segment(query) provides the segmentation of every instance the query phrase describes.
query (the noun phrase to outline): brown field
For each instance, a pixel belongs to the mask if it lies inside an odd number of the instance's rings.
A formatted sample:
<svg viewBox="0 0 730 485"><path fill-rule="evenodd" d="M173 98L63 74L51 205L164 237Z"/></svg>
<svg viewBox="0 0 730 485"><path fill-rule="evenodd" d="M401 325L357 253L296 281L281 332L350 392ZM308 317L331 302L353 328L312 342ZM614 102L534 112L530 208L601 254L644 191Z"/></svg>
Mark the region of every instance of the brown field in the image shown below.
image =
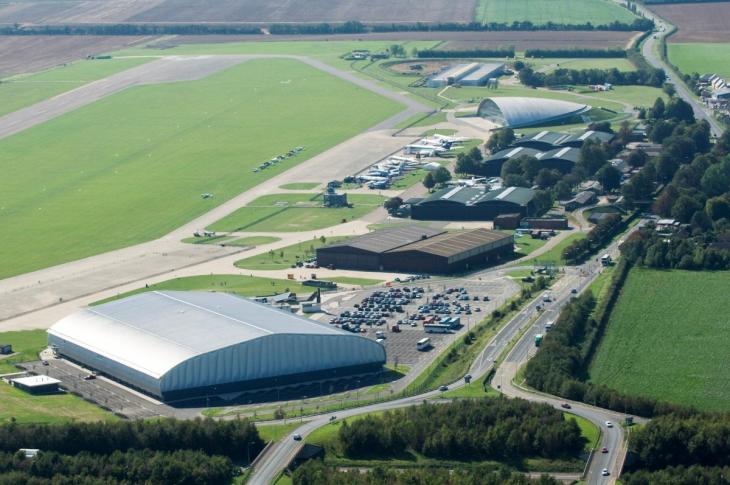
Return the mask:
<svg viewBox="0 0 730 485"><path fill-rule="evenodd" d="M98 54L123 48L149 38L129 36L0 36L0 78L22 73L35 72L92 55Z"/></svg>
<svg viewBox="0 0 730 485"><path fill-rule="evenodd" d="M138 13L153 7L165 0L67 0L59 1L37 0L11 0L0 3L0 23L52 23L77 22L81 23L104 22L121 22Z"/></svg>
<svg viewBox="0 0 730 485"><path fill-rule="evenodd" d="M465 50L494 48L514 46L516 50L521 51L531 48L624 48L638 32L592 31L534 31L528 32L512 31L510 32L483 32L480 39L451 40L447 44L440 46L440 49L451 50Z"/></svg>
<svg viewBox="0 0 730 485"><path fill-rule="evenodd" d="M651 9L659 15L678 27L678 31L669 37L669 42L730 42L730 2L719 3L698 3L655 5L651 5Z"/></svg>
<svg viewBox="0 0 730 485"><path fill-rule="evenodd" d="M352 0L309 0L305 1L281 0L165 0L163 3L131 17L130 21L231 21L254 22L333 22L353 20L369 22L462 21L472 21L476 0L455 0L447 2L443 0L371 0L366 1Z"/></svg>

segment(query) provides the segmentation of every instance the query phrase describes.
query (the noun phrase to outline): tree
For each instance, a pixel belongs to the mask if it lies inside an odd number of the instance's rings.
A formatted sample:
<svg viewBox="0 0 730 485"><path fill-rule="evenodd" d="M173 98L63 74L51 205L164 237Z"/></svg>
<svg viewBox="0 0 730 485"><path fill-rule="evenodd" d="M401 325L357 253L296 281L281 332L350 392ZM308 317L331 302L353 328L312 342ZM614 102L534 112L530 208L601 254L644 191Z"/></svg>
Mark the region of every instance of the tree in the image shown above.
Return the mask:
<svg viewBox="0 0 730 485"><path fill-rule="evenodd" d="M616 139L618 143L622 146L627 145L631 140L633 136L633 131L631 125L628 121L629 120L625 120L621 122L617 135Z"/></svg>
<svg viewBox="0 0 730 485"><path fill-rule="evenodd" d="M703 209L703 206L698 201L691 197L682 194L673 205L671 213L672 217L684 223L689 223L695 212Z"/></svg>
<svg viewBox="0 0 730 485"><path fill-rule="evenodd" d="M507 187L517 186L518 187L524 187L529 188L530 184L525 178L525 177L520 174L510 174L506 176L508 177L503 177L504 185Z"/></svg>
<svg viewBox="0 0 730 485"><path fill-rule="evenodd" d="M515 138L514 131L510 128L506 128L492 133L492 134L486 143L486 146L490 153L494 153L506 148L514 142Z"/></svg>
<svg viewBox="0 0 730 485"><path fill-rule="evenodd" d="M424 178L422 184L423 182L424 187L430 190L431 189L436 185L432 172L428 172Z"/></svg>
<svg viewBox="0 0 730 485"><path fill-rule="evenodd" d="M671 184L666 187L655 201L652 207L653 212L663 217L670 217L671 215L672 208L679 196L679 194L674 185Z"/></svg>
<svg viewBox="0 0 730 485"><path fill-rule="evenodd" d="M536 158L531 156L523 155L516 160L519 162L521 171L524 177L527 181L532 182L537 175L540 169L540 163Z"/></svg>
<svg viewBox="0 0 730 485"><path fill-rule="evenodd" d="M471 160L475 162L479 162L483 160L482 152L479 148L475 146L468 152L468 156Z"/></svg>
<svg viewBox="0 0 730 485"><path fill-rule="evenodd" d="M659 120L664 118L665 110L665 103L661 97L657 97L651 110L651 118Z"/></svg>
<svg viewBox="0 0 730 485"><path fill-rule="evenodd" d="M384 203L384 208L390 213L397 211L403 203L403 199L399 197L396 197L398 196L387 199Z"/></svg>
<svg viewBox="0 0 730 485"><path fill-rule="evenodd" d="M404 57L405 55L405 50L403 46L398 44L394 44L389 47L390 54L394 57Z"/></svg>
<svg viewBox="0 0 730 485"><path fill-rule="evenodd" d="M649 139L655 143L662 143L667 137L671 136L674 129L674 123L662 120L658 120L652 127L649 131L648 134Z"/></svg>
<svg viewBox="0 0 730 485"><path fill-rule="evenodd" d="M541 215L548 211L552 207L553 203L552 195L549 191L543 190L537 190L533 199L534 206L537 214Z"/></svg>
<svg viewBox="0 0 730 485"><path fill-rule="evenodd" d="M463 174L471 174L476 173L476 165L473 160L470 156L464 153L458 153L455 168L455 172Z"/></svg>
<svg viewBox="0 0 730 485"><path fill-rule="evenodd" d="M662 90L670 97L674 96L676 93L676 89L673 84L669 83L664 83L663 87L662 85Z"/></svg>
<svg viewBox="0 0 730 485"><path fill-rule="evenodd" d="M572 190L570 184L563 180L559 180L555 185L554 190L555 198L558 200L567 200L571 198L572 194Z"/></svg>
<svg viewBox="0 0 730 485"><path fill-rule="evenodd" d="M640 149L639 150L635 150L630 153L626 158L626 162L631 166L635 168L641 167L645 165L649 158L648 154L644 150Z"/></svg>
<svg viewBox="0 0 730 485"><path fill-rule="evenodd" d="M560 174L545 168L540 169L535 178L534 181L540 188L544 188L553 187L560 179Z"/></svg>
<svg viewBox="0 0 730 485"><path fill-rule="evenodd" d="M730 154L730 129L726 129L718 139L717 139L712 152L718 156L724 156Z"/></svg>
<svg viewBox="0 0 730 485"><path fill-rule="evenodd" d="M723 161L710 166L705 172L701 179L702 190L709 196L718 196L730 190L730 156Z"/></svg>
<svg viewBox="0 0 730 485"><path fill-rule="evenodd" d="M691 106L684 100L678 97L673 97L666 106L665 114L667 118L675 119L679 121L684 121L691 123L695 121L694 112Z"/></svg>
<svg viewBox="0 0 730 485"><path fill-rule="evenodd" d="M708 199L705 205L705 212L712 221L716 221L723 218L730 219L730 201L724 197L715 197Z"/></svg>
<svg viewBox="0 0 730 485"><path fill-rule="evenodd" d="M609 191L619 188L621 180L621 172L610 164L606 163L596 173L596 180L600 182L604 189L604 190Z"/></svg>
<svg viewBox="0 0 730 485"><path fill-rule="evenodd" d="M588 175L592 175L596 173L596 171L606 163L608 158L606 152L601 144L597 142L585 142L580 150L580 154L578 162L578 166L584 169Z"/></svg>
<svg viewBox="0 0 730 485"><path fill-rule="evenodd" d="M510 175L522 175L522 168L519 160L515 158L512 158L505 161L502 166L500 177L505 178Z"/></svg>
<svg viewBox="0 0 730 485"><path fill-rule="evenodd" d="M452 179L451 173L444 167L440 167L433 172L433 179L435 183L440 184L444 183Z"/></svg>

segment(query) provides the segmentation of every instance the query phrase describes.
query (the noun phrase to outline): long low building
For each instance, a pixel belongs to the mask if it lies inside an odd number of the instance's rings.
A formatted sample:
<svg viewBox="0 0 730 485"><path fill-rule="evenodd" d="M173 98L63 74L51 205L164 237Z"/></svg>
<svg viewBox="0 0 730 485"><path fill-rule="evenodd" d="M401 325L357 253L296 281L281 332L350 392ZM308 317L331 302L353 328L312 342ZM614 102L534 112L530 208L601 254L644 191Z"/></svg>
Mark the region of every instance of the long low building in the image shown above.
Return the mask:
<svg viewBox="0 0 730 485"><path fill-rule="evenodd" d="M411 218L418 220L475 221L492 221L496 217L502 214L519 214L523 217L532 216L535 212L534 202L535 190L519 187L511 187L489 191L481 187L460 186L452 188L446 188L435 192L411 207Z"/></svg>
<svg viewBox="0 0 730 485"><path fill-rule="evenodd" d="M450 233L421 226L415 225L385 229L326 246L317 249L317 262L323 266L332 265L336 267L363 270L445 274L459 272L494 263L510 255L514 248L513 237L509 234L483 229L477 229Z"/></svg>
<svg viewBox="0 0 730 485"><path fill-rule="evenodd" d="M385 348L377 342L228 293L202 292L154 291L139 294L79 311L59 321L48 330L49 344L62 356L106 375L131 387L168 402L225 394L232 398L245 392L340 379L379 372L386 360Z"/></svg>

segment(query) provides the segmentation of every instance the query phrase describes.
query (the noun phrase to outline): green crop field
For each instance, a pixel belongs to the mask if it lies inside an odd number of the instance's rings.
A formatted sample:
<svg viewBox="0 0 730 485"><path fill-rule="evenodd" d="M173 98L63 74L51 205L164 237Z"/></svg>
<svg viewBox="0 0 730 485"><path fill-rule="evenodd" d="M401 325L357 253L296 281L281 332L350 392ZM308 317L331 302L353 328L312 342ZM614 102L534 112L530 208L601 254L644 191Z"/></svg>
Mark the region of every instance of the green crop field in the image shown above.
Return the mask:
<svg viewBox="0 0 730 485"><path fill-rule="evenodd" d="M43 423L52 424L73 421L111 421L117 419L114 415L72 394L60 394L41 396L34 396L0 381L0 424L7 423L14 418L17 423Z"/></svg>
<svg viewBox="0 0 730 485"><path fill-rule="evenodd" d="M663 271L643 269L632 269L613 312L605 335L590 370L591 380L626 393L650 397L683 405L692 405L704 410L730 411L730 378L725 364L730 361L730 334L728 330L730 310L728 291L730 287L730 272Z"/></svg>
<svg viewBox="0 0 730 485"><path fill-rule="evenodd" d="M595 25L600 24L606 24L616 21L631 23L636 17L626 9L608 0L478 0L475 12L476 21L484 23L511 23L517 21L527 21L537 24L544 24L548 22L568 24L580 24L589 22Z"/></svg>
<svg viewBox="0 0 730 485"><path fill-rule="evenodd" d="M0 141L0 165L3 169L3 199L0 203L0 218L7 233L0 250L0 279L159 237L226 200L400 111L401 105L291 59L262 59L246 62L200 81L142 86L124 91ZM300 155L254 174L252 168L297 145L306 147ZM200 198L206 192L214 194L214 198Z"/></svg>
<svg viewBox="0 0 730 485"><path fill-rule="evenodd" d="M573 69L577 70L588 69L610 69L615 68L621 71L635 71L636 67L628 59L622 58L596 58L584 59L580 58L570 59L539 59L543 64L543 61L550 61L544 69L537 69L544 72L551 72L559 68ZM527 59L527 63L532 64L538 59Z"/></svg>
<svg viewBox="0 0 730 485"><path fill-rule="evenodd" d="M28 106L91 82L150 61L150 58L128 58L125 59L84 60L29 75L20 75L5 79L0 82L0 116Z"/></svg>
<svg viewBox="0 0 730 485"><path fill-rule="evenodd" d="M700 74L713 73L725 78L730 78L730 43L667 43L669 60L684 73L689 74L696 73Z"/></svg>
<svg viewBox="0 0 730 485"><path fill-rule="evenodd" d="M283 193L263 196L211 225L207 228L212 231L234 232L239 231L262 232L288 232L314 230L333 226L343 222L357 219L381 206L386 198L373 194L348 194L348 201L354 206L350 208L326 208L321 205L322 194Z"/></svg>
<svg viewBox="0 0 730 485"><path fill-rule="evenodd" d="M237 294L245 297L262 296L268 296L288 291L299 293L304 293L311 291L296 281L243 275L200 275L202 276L181 277L155 284L111 297L94 303L96 305L148 291L160 291L164 290L177 291L217 291Z"/></svg>
<svg viewBox="0 0 730 485"><path fill-rule="evenodd" d="M302 242L289 246L246 258L235 262L235 266L243 269L262 270L276 270L289 268L297 262L315 256L315 249L326 244L338 242L347 239L347 237L330 237L322 241L322 239L314 239Z"/></svg>

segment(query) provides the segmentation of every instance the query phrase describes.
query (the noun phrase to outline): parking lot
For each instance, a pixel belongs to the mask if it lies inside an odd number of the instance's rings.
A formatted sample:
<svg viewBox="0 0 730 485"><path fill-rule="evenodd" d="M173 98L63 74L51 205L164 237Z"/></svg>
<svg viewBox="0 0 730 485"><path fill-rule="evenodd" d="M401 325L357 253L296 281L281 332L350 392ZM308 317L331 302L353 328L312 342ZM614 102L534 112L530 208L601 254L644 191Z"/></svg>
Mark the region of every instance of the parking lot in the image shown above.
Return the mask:
<svg viewBox="0 0 730 485"><path fill-rule="evenodd" d="M386 347L388 364L414 366L430 360L454 340L486 317L516 291L515 285L503 279L495 279L487 281L469 280L429 280L425 279L375 290L355 292L333 298L323 304L323 308L329 313L328 317L319 320L379 341ZM418 351L417 344L422 338L430 338L431 346L428 350Z"/></svg>

